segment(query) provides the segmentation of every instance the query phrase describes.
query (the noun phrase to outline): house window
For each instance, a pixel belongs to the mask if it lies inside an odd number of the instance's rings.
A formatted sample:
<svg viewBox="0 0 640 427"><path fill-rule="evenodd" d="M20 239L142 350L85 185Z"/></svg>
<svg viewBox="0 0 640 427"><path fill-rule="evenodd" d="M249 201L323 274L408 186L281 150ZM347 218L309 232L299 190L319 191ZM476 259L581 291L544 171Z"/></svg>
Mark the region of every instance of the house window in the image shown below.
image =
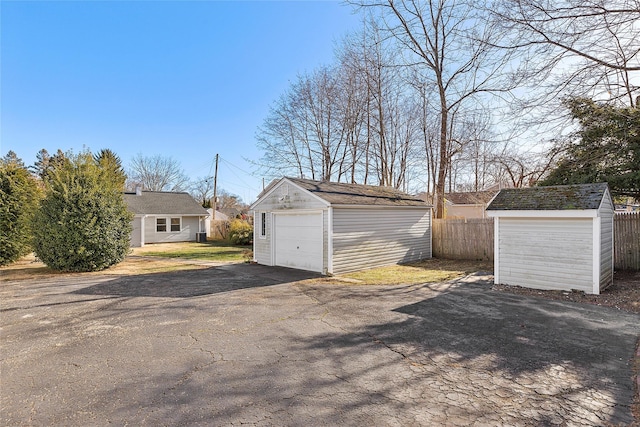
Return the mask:
<svg viewBox="0 0 640 427"><path fill-rule="evenodd" d="M166 218L156 218L156 231L159 232L166 232L167 230L167 225Z"/></svg>
<svg viewBox="0 0 640 427"><path fill-rule="evenodd" d="M181 218L171 218L171 232L180 232L181 230Z"/></svg>
<svg viewBox="0 0 640 427"><path fill-rule="evenodd" d="M260 237L262 238L266 238L266 212L261 212L260 219Z"/></svg>

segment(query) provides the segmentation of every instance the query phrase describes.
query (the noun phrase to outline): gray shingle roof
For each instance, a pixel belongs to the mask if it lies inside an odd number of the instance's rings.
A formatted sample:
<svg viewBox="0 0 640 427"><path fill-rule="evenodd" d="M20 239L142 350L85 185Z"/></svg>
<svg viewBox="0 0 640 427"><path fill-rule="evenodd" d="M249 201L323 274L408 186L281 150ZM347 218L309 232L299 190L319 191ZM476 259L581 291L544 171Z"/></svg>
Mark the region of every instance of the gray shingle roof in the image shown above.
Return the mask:
<svg viewBox="0 0 640 427"><path fill-rule="evenodd" d="M333 205L368 205L391 206L428 206L424 201L419 198L392 188L357 184L336 183L324 181L318 181L296 178L286 178L291 182L316 195Z"/></svg>
<svg viewBox="0 0 640 427"><path fill-rule="evenodd" d="M491 200L497 193L497 191L492 191L464 192L459 192L445 193L445 199L453 204L459 205L464 204L485 204L491 201Z"/></svg>
<svg viewBox="0 0 640 427"><path fill-rule="evenodd" d="M608 187L607 183L597 183L595 184L584 184L538 187L511 189L502 189L489 205L486 210L573 210L598 209Z"/></svg>
<svg viewBox="0 0 640 427"><path fill-rule="evenodd" d="M141 195L136 195L136 192L130 193L128 192L124 193L124 199L130 211L135 214L186 215L192 215L205 216L209 213L186 192L164 192L142 191Z"/></svg>

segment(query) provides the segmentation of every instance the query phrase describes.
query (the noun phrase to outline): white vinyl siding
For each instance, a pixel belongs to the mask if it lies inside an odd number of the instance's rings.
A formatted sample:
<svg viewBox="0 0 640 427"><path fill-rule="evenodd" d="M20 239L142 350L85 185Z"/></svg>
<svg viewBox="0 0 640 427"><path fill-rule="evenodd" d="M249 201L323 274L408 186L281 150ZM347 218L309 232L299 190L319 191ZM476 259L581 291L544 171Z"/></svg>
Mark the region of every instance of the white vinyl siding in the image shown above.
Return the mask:
<svg viewBox="0 0 640 427"><path fill-rule="evenodd" d="M333 273L337 274L369 268L399 263L415 261L431 257L431 220L430 209L414 208L342 208L335 207L333 211Z"/></svg>
<svg viewBox="0 0 640 427"><path fill-rule="evenodd" d="M280 210L305 209L321 209L326 208L328 204L307 192L295 186L285 182L272 189L258 204L253 207L254 211L267 211L265 212Z"/></svg>
<svg viewBox="0 0 640 427"><path fill-rule="evenodd" d="M544 289L575 289L593 293L593 219L589 218L564 219L544 218L515 218L501 217L499 221L498 250L498 270L499 283Z"/></svg>
<svg viewBox="0 0 640 427"><path fill-rule="evenodd" d="M272 217L272 213L265 213L265 234L263 238L260 235L259 227L254 227L254 237L253 241L254 259L257 263L265 265L272 265L271 257L271 253L272 223L271 225ZM260 224L260 213L256 213L254 219L254 224Z"/></svg>
<svg viewBox="0 0 640 427"><path fill-rule="evenodd" d="M142 217L136 215L132 222L132 231L130 239L130 247L141 247L142 243Z"/></svg>
<svg viewBox="0 0 640 427"><path fill-rule="evenodd" d="M145 243L177 242L186 241L195 241L196 237L196 233L200 231L200 218L196 216L185 216L180 218L180 231L171 231L172 223L171 219L176 217L166 216L157 217L149 216L145 221ZM166 222L167 231L163 232L157 232L157 218L165 218Z"/></svg>
<svg viewBox="0 0 640 427"><path fill-rule="evenodd" d="M600 223L601 229L601 234L600 243L601 247L600 254L600 273L599 288L602 290L611 284L613 280L613 218L614 212L610 202L606 199L610 198L607 192L606 197L601 206L599 212L601 219Z"/></svg>

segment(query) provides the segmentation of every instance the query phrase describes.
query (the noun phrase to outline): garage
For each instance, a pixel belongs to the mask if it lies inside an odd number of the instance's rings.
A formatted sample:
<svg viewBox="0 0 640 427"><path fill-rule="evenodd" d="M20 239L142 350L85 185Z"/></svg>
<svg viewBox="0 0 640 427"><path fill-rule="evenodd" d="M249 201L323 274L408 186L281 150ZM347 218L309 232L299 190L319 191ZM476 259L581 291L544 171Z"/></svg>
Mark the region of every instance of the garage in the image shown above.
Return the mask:
<svg viewBox="0 0 640 427"><path fill-rule="evenodd" d="M431 218L432 208L420 199L392 188L354 184L336 183L285 177L273 182L258 196L258 200L251 206L254 216L254 262L265 265L281 266L329 274L337 274L399 263L406 263L431 257Z"/></svg>
<svg viewBox="0 0 640 427"><path fill-rule="evenodd" d="M607 184L600 184L536 187L521 189L502 189L487 207L487 215L494 218L494 279L497 284L514 285L538 289L565 290L577 290L596 295L613 282L613 205Z"/></svg>
<svg viewBox="0 0 640 427"><path fill-rule="evenodd" d="M322 272L323 266L323 235L322 212L316 213L278 213L274 215L274 243L275 265L311 271Z"/></svg>

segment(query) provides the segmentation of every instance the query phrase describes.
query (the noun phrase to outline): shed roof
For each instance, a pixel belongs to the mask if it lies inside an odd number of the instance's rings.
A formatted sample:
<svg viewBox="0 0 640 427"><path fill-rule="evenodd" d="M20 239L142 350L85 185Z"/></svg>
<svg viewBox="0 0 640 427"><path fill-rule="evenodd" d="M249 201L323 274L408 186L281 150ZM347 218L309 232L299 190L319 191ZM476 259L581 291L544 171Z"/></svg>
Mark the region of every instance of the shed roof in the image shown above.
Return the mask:
<svg viewBox="0 0 640 427"><path fill-rule="evenodd" d="M283 178L321 198L333 205L364 205L387 206L429 206L421 199L393 188L358 184L336 183L325 181L318 181L296 178Z"/></svg>
<svg viewBox="0 0 640 427"><path fill-rule="evenodd" d="M444 198L448 201L453 204L457 205L468 204L485 204L491 201L491 200L497 193L497 191L492 191L463 192L457 192L445 193Z"/></svg>
<svg viewBox="0 0 640 427"><path fill-rule="evenodd" d="M136 214L182 215L205 216L209 215L205 209L186 192L165 192L143 191L138 195L134 192L124 192L124 199L130 211Z"/></svg>
<svg viewBox="0 0 640 427"><path fill-rule="evenodd" d="M608 185L604 183L597 183L593 184L583 184L522 188L502 189L489 205L486 210L588 210L599 209L602 200L608 190Z"/></svg>

